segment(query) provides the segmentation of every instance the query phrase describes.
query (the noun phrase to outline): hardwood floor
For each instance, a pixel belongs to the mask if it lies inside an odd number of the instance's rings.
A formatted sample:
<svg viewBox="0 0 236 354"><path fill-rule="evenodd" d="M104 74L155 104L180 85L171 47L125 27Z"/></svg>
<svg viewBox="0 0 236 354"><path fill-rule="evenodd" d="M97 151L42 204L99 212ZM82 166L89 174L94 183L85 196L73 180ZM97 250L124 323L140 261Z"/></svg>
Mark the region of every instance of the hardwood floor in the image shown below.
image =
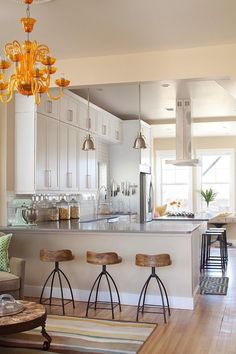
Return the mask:
<svg viewBox="0 0 236 354"><path fill-rule="evenodd" d="M139 354L223 354L236 354L236 253L236 249L232 248L229 251L229 262L226 274L229 278L229 286L227 296L221 295L198 295L195 311L171 309L171 316L166 324L164 324L162 315L145 314L143 320L149 322L157 322L158 326L139 352ZM121 314L116 308L116 320L135 321L136 309L134 306L123 306ZM71 305L67 305L66 310L66 315L79 316L85 316L85 311L86 303L81 302L77 302L74 310ZM90 316L97 318L111 319L110 311L100 310L93 314L91 310ZM50 308L47 313L58 314L62 314L61 309L57 307ZM221 272L208 272L213 276L221 276Z"/></svg>

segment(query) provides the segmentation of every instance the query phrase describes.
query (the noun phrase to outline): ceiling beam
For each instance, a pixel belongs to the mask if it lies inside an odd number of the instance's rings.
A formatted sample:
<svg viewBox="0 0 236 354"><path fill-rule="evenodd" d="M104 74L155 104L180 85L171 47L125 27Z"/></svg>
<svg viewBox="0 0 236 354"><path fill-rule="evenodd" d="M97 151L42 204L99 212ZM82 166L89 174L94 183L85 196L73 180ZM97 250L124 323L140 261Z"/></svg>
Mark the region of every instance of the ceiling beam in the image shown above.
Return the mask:
<svg viewBox="0 0 236 354"><path fill-rule="evenodd" d="M231 116L229 117L204 117L192 118L192 122L195 123L199 123L216 122L223 122L232 121L236 121L236 116ZM153 125L173 124L177 123L176 122L175 117L170 119L159 119L149 120L145 120L148 124Z"/></svg>

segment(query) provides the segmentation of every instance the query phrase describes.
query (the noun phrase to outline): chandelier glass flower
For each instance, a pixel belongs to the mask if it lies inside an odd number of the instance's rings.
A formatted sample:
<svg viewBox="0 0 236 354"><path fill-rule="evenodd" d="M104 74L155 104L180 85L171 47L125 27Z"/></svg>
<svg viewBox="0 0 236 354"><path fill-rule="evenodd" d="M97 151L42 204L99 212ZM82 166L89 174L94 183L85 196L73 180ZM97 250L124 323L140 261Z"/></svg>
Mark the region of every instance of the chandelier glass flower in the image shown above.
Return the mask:
<svg viewBox="0 0 236 354"><path fill-rule="evenodd" d="M21 22L25 33L27 34L27 38L22 45L17 41L15 40L11 43L7 43L5 46L5 58L0 58L0 100L4 103L10 102L13 96L14 90L23 95L29 96L33 95L35 99L35 103L39 106L41 99L41 94L47 93L50 99L57 100L63 96L63 88L68 86L71 82L62 77L54 81L59 88L59 94L56 96L52 96L49 90L51 77L55 73L57 69L54 65L57 58L50 56L50 51L48 46L30 40L29 35L32 31L36 20L30 17L30 4L32 4L33 0L24 0L24 2L27 6L26 13L26 17L21 18ZM10 67L12 63L14 66L14 72L7 79L7 71Z"/></svg>

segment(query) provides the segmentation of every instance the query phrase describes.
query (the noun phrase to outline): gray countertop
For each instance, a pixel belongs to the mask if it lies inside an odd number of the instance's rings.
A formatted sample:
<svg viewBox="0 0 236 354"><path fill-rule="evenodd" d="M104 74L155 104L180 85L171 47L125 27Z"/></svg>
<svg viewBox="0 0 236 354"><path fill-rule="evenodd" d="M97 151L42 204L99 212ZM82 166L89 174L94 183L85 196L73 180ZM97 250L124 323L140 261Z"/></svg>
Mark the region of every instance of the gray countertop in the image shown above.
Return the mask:
<svg viewBox="0 0 236 354"><path fill-rule="evenodd" d="M182 223L174 221L163 221L159 222L158 220L149 222L142 224L134 222L120 221L119 222L119 218L114 219L114 215L112 219L101 219L93 221L81 222L78 220L74 220L55 222L42 222L35 226L14 226L0 227L0 231L6 232L12 232L23 231L30 234L35 233L52 233L57 232L61 233L72 232L93 232L104 233L108 232L113 233L141 233L164 234L189 234L199 227L200 223L193 222L190 220Z"/></svg>
<svg viewBox="0 0 236 354"><path fill-rule="evenodd" d="M202 212L200 213L196 213L194 216L194 217L173 216L169 216L167 215L159 217L154 218L155 220L162 221L209 221L217 215L216 213L210 213Z"/></svg>

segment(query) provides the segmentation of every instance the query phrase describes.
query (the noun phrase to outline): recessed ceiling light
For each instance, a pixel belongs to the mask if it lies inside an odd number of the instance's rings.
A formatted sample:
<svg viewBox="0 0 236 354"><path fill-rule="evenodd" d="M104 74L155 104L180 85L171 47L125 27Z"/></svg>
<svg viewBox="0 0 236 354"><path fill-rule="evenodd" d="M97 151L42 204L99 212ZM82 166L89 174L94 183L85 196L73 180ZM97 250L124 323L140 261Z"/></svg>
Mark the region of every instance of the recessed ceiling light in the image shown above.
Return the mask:
<svg viewBox="0 0 236 354"><path fill-rule="evenodd" d="M160 85L165 88L169 87L171 85L167 83Z"/></svg>
<svg viewBox="0 0 236 354"><path fill-rule="evenodd" d="M164 108L168 111L174 111L174 108L170 107L169 107Z"/></svg>

